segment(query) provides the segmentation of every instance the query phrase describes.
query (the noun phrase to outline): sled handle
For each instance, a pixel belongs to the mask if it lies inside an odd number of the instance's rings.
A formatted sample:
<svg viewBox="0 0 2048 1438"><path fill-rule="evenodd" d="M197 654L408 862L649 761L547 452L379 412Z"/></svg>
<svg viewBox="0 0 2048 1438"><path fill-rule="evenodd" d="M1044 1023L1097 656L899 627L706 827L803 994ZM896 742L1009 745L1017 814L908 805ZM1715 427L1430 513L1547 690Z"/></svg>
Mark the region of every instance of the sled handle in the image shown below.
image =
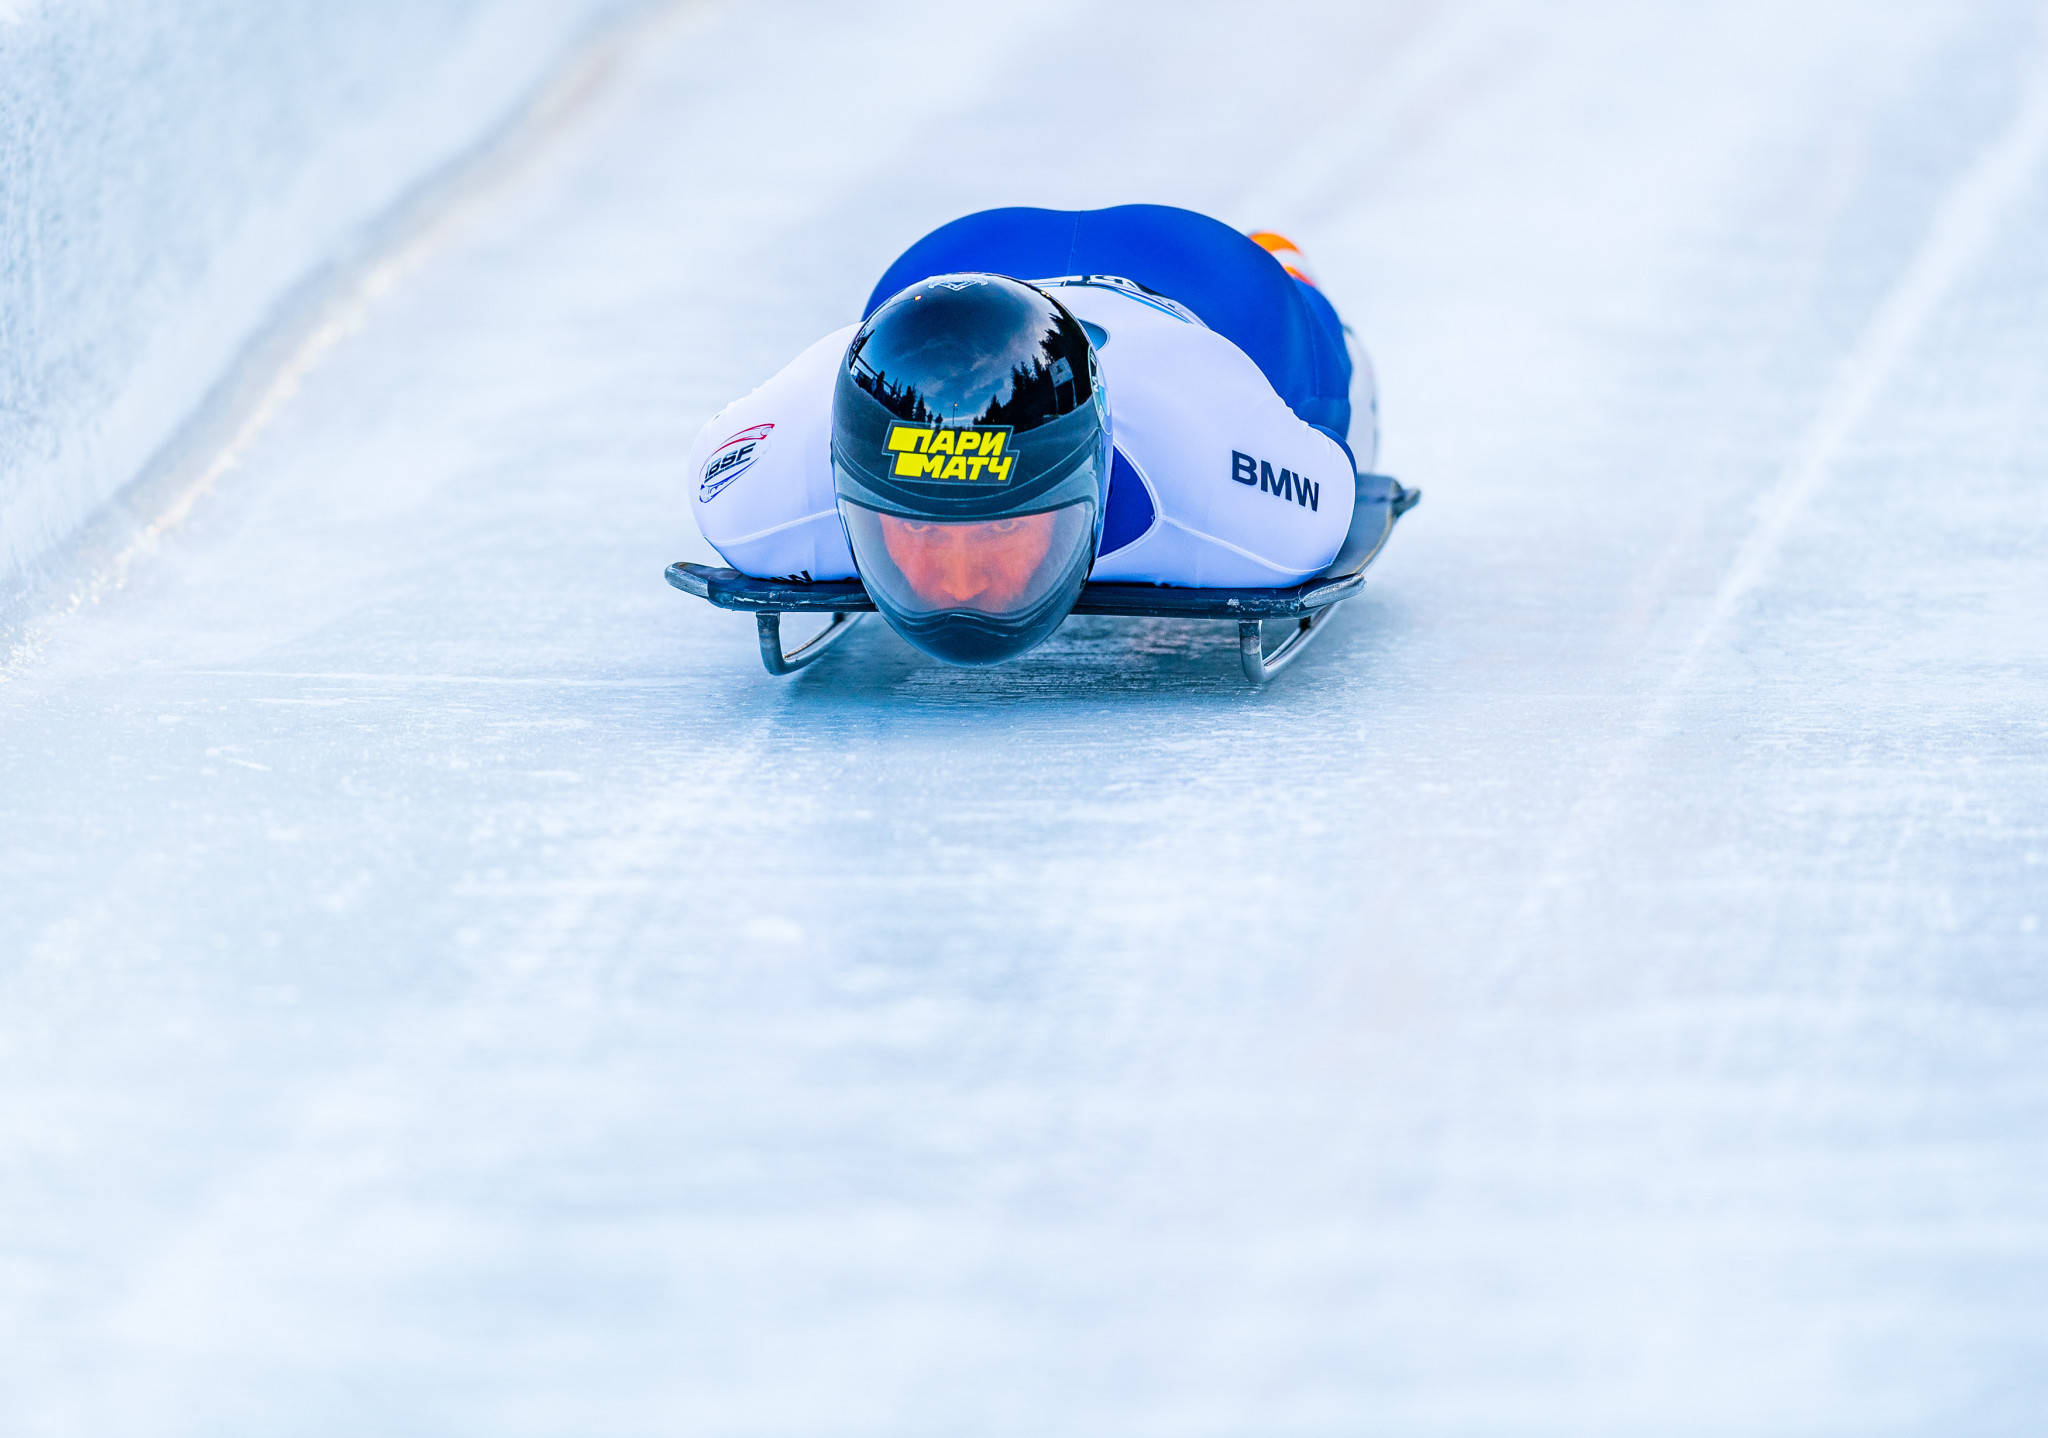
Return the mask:
<svg viewBox="0 0 2048 1438"><path fill-rule="evenodd" d="M863 614L859 612L833 612L827 626L818 634L792 652L784 653L780 632L781 611L757 612L757 627L761 657L769 674L781 676L793 673L813 662L842 637Z"/></svg>
<svg viewBox="0 0 2048 1438"><path fill-rule="evenodd" d="M1297 658L1320 627L1323 620L1336 607L1332 605L1317 609L1295 620L1295 627L1271 652L1265 651L1261 620L1245 619L1240 621L1240 645L1242 668L1248 682L1255 687L1264 685L1277 673Z"/></svg>

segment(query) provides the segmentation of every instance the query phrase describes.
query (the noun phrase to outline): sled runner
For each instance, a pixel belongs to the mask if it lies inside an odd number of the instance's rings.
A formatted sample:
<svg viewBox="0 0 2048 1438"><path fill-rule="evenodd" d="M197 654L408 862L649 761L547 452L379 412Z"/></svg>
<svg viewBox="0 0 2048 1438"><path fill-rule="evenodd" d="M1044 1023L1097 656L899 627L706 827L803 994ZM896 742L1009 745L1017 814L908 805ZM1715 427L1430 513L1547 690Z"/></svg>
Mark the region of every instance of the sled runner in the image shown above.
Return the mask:
<svg viewBox="0 0 2048 1438"><path fill-rule="evenodd" d="M1352 522L1335 560L1326 570L1305 582L1286 588L1186 588L1134 583L1089 583L1070 612L1080 614L1238 621L1242 670L1251 685L1261 685L1299 656L1333 607L1362 589L1365 569L1378 555L1398 518L1419 501L1420 493L1385 475L1359 474ZM790 674L816 660L874 606L858 579L807 583L752 578L730 569L680 561L667 566L666 581L721 608L755 613L763 664L772 675ZM780 619L783 613L825 613L832 617L824 630L792 652L782 650ZM1277 648L1266 649L1263 625L1270 620L1290 623Z"/></svg>

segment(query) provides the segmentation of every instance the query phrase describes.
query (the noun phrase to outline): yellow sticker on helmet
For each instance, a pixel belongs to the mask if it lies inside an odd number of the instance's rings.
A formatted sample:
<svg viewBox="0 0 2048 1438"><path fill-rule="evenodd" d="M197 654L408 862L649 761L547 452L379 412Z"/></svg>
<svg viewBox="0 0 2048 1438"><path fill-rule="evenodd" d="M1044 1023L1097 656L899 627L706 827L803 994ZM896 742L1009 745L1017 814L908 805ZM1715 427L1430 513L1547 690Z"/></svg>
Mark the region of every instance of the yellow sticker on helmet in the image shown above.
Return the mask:
<svg viewBox="0 0 2048 1438"><path fill-rule="evenodd" d="M1015 457L1006 451L1012 426L948 426L895 423L891 426L885 446L894 459L893 477L936 482L1003 484L1009 481Z"/></svg>

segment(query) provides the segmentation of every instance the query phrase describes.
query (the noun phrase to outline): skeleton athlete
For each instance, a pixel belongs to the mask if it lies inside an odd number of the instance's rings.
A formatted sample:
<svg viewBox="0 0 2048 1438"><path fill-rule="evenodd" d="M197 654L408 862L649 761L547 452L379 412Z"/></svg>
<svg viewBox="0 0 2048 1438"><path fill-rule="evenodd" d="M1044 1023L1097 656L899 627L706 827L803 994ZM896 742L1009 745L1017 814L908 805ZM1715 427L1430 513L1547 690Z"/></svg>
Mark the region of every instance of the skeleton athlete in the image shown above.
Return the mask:
<svg viewBox="0 0 2048 1438"><path fill-rule="evenodd" d="M1192 211L1144 205L1080 212L1009 208L968 215L917 241L880 279L861 322L828 335L703 427L689 458L699 528L730 566L748 575L809 581L858 577L888 623L916 647L953 664L989 664L1024 652L1055 630L1089 579L1204 587L1275 588L1298 584L1332 562L1351 522L1354 470L1372 468L1378 441L1370 366L1347 350L1345 328L1287 240L1265 233L1248 236Z"/></svg>

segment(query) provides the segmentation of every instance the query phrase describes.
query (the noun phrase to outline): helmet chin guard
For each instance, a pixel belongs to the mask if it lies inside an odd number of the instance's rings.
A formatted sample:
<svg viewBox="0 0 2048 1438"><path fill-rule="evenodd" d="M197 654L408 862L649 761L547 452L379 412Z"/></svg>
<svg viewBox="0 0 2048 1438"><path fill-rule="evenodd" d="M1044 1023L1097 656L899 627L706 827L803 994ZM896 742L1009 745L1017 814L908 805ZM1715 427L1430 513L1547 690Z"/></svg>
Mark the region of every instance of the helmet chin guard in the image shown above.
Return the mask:
<svg viewBox="0 0 2048 1438"><path fill-rule="evenodd" d="M850 344L833 396L832 464L840 513L863 584L888 623L912 645L950 664L989 664L1023 653L1047 637L1071 609L1094 561L1110 474L1111 444L1107 407L1092 347L1079 321L1054 298L1019 280L985 273L936 276L891 297L861 327Z"/></svg>

